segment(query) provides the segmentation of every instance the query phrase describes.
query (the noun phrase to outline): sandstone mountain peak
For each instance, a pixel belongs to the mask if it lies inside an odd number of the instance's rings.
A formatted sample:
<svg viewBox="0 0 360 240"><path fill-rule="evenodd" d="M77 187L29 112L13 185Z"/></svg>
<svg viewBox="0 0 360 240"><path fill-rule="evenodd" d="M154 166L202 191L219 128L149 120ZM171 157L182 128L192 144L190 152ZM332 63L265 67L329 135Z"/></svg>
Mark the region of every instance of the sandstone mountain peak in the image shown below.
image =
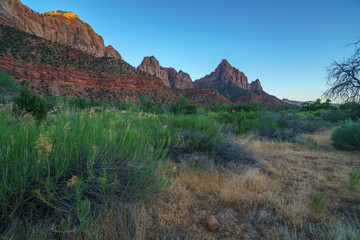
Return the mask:
<svg viewBox="0 0 360 240"><path fill-rule="evenodd" d="M159 62L154 56L149 56L151 57L144 57L143 61L142 62L138 67L137 69L143 71L160 78L163 82L166 87L180 89L189 89L194 88L192 80L188 74L182 71L177 72L174 68L165 68L161 66Z"/></svg>
<svg viewBox="0 0 360 240"><path fill-rule="evenodd" d="M100 35L96 34L92 28L86 23L80 20L76 14L74 13L62 11L54 11L43 14L39 14L28 7L23 5L20 0L0 0L0 24L6 25L18 29L18 30L27 32L54 42L65 44L75 49L80 50L98 57L111 57L121 59L121 55L112 47L105 47L103 38Z"/></svg>
<svg viewBox="0 0 360 240"><path fill-rule="evenodd" d="M227 65L231 66L229 62L225 59L223 59L219 65L222 66L227 66Z"/></svg>
<svg viewBox="0 0 360 240"><path fill-rule="evenodd" d="M247 78L244 73L233 67L230 64L226 59L223 59L222 61L217 67L214 72L194 82L196 88L219 88L224 87L230 85L235 85L240 87L244 89L249 89L251 88Z"/></svg>
<svg viewBox="0 0 360 240"><path fill-rule="evenodd" d="M259 79L254 80L256 81L251 82L251 91L258 93L259 93L263 92L263 88L262 87Z"/></svg>
<svg viewBox="0 0 360 240"><path fill-rule="evenodd" d="M47 16L62 16L72 19L79 19L78 15L74 13L69 11L55 10L56 11L45 12L44 15Z"/></svg>

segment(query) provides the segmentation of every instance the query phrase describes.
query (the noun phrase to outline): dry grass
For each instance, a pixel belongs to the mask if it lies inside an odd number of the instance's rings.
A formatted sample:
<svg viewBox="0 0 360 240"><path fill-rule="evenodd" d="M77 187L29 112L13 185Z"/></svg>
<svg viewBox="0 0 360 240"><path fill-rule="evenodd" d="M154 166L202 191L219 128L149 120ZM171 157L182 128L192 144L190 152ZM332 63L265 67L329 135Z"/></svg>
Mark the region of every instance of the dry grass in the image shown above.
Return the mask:
<svg viewBox="0 0 360 240"><path fill-rule="evenodd" d="M98 219L97 225L101 228L92 238L107 239L127 238L136 239L316 239L357 239L359 235L359 222L349 215L360 216L360 188L351 193L348 182L348 174L354 168L360 168L360 152L343 152L333 149L330 144L330 132L325 132L317 135L306 135L305 138L310 137L318 143L318 149L314 150L307 146L291 143L281 143L254 141L250 136L245 136L238 139L238 143L244 145L246 149L254 152L261 161L263 168L259 170L251 167L235 169L228 169L222 168L211 171L191 168L181 164L174 164L170 167L177 167L173 177L173 186L159 198L148 202L144 206L135 207L131 210L119 213L110 212L108 216ZM209 215L215 215L221 223L221 228L214 232L209 231L205 225L205 218ZM324 192L326 199L325 210L317 209L312 200L312 195Z"/></svg>

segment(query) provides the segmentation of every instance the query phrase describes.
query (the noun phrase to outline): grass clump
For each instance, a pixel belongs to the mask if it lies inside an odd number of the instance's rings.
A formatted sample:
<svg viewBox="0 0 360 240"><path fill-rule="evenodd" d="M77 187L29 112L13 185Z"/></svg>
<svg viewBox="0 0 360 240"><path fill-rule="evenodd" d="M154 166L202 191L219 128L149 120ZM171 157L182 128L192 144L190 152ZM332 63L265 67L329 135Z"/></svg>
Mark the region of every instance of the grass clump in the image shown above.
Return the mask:
<svg viewBox="0 0 360 240"><path fill-rule="evenodd" d="M155 136L151 129L159 129L158 123L152 116L142 117L124 115L118 112L106 111L95 114L88 110L62 109L62 114L51 115L40 124L36 124L33 118L14 116L10 111L0 112L0 163L2 171L0 173L0 209L1 213L0 224L5 232L12 228L18 235L21 224L37 223L44 221L52 224L55 232L81 231L91 231L92 218L107 208L129 203L142 202L164 190L168 185L162 166L166 166L166 136L161 129Z"/></svg>
<svg viewBox="0 0 360 240"><path fill-rule="evenodd" d="M327 198L325 194L326 193L319 192L318 193L311 196L311 203L313 208L318 211L322 212L326 212L326 206Z"/></svg>
<svg viewBox="0 0 360 240"><path fill-rule="evenodd" d="M351 191L355 191L356 187L359 185L360 181L360 169L353 169L351 173L349 173L349 184Z"/></svg>
<svg viewBox="0 0 360 240"><path fill-rule="evenodd" d="M177 152L190 153L195 151L206 152L212 152L215 148L224 138L220 131L220 125L216 121L209 119L205 116L189 115L170 115L167 119L169 130L172 137L170 151Z"/></svg>
<svg viewBox="0 0 360 240"><path fill-rule="evenodd" d="M258 161L252 153L241 148L238 144L234 143L231 135L224 132L221 125L214 119L206 116L190 115L167 115L167 126L171 139L169 150L169 156L176 162L184 162L197 167L197 165L206 165L206 168L212 168L216 166L230 166L231 163L242 164L254 166L258 166Z"/></svg>
<svg viewBox="0 0 360 240"><path fill-rule="evenodd" d="M342 150L360 150L360 121L354 122L349 120L342 123L341 123L337 129L332 133L331 137L332 145L336 148Z"/></svg>

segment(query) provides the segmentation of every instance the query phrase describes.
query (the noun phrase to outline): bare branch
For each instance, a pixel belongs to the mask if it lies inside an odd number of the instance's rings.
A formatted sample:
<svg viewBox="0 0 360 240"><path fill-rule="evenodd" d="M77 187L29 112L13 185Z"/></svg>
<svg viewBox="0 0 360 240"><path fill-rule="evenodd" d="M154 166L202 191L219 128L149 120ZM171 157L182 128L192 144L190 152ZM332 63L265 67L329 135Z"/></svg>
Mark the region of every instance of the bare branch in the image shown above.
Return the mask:
<svg viewBox="0 0 360 240"><path fill-rule="evenodd" d="M350 57L346 59L342 62L333 62L328 69L327 83L330 87L324 94L323 96L332 99L338 99L347 102L351 101L360 103L360 79L359 75L360 71L360 41L350 44L355 46L355 53Z"/></svg>

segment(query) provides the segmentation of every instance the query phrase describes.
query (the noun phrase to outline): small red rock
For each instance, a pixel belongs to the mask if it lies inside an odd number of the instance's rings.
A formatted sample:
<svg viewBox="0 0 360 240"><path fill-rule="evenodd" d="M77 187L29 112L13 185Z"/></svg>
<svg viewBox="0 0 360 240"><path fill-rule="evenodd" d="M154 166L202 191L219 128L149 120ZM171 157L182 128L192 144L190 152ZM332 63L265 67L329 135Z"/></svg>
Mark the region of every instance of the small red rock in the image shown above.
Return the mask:
<svg viewBox="0 0 360 240"><path fill-rule="evenodd" d="M212 215L211 215L207 217L206 220L206 224L208 228L212 231L213 231L219 228L220 226L220 224L216 218Z"/></svg>

